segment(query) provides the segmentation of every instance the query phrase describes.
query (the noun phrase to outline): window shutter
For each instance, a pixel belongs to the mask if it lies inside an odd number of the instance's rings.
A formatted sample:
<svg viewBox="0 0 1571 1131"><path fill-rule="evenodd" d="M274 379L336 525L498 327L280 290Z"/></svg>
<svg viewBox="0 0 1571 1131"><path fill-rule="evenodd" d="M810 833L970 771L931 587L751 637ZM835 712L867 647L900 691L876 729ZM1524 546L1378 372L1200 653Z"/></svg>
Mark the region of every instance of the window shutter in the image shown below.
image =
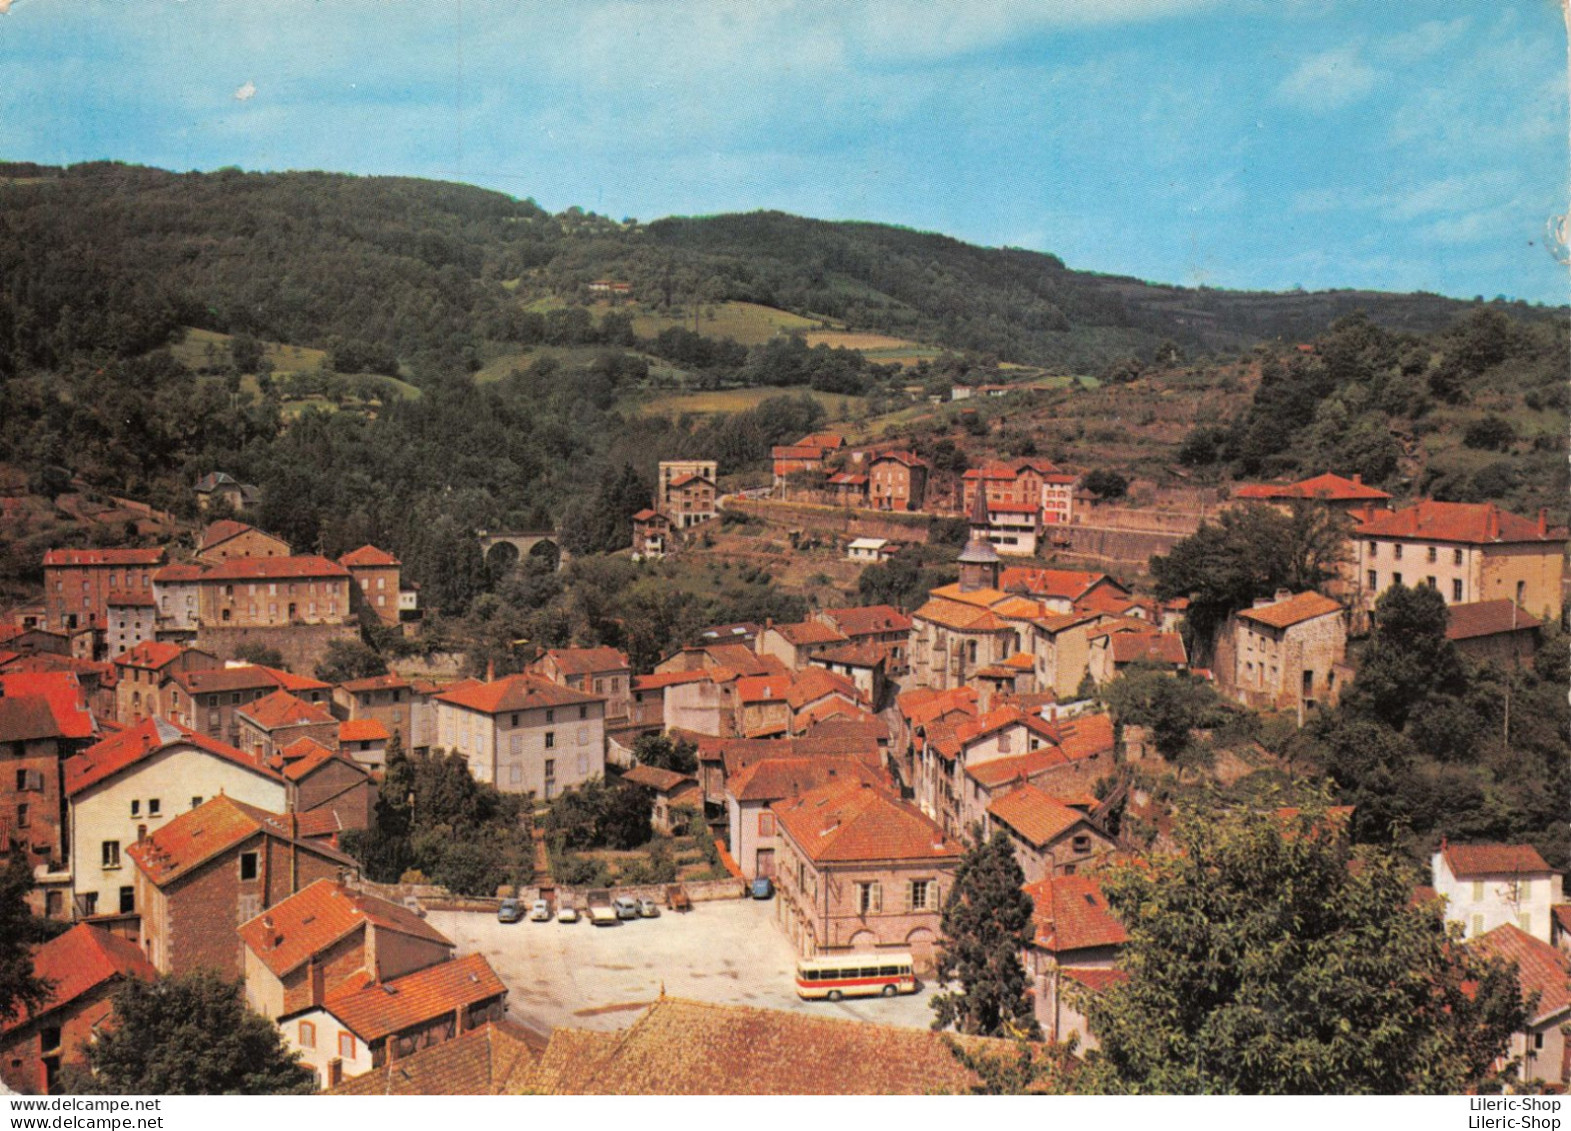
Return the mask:
<svg viewBox="0 0 1571 1131"><path fill-rule="evenodd" d="M905 886L905 909L908 913L917 909L916 904L916 889L914 881L906 881Z"/></svg>
<svg viewBox="0 0 1571 1131"><path fill-rule="evenodd" d="M881 891L881 884L875 881L870 885L871 905L872 912L881 912L882 908Z"/></svg>

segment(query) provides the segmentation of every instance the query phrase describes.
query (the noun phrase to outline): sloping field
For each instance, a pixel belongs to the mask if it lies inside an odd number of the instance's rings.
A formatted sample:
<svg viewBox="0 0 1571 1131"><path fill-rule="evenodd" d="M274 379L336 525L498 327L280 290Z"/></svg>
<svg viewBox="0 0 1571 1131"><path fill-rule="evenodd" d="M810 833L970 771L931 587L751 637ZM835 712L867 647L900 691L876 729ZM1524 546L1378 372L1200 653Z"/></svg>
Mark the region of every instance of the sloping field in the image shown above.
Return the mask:
<svg viewBox="0 0 1571 1131"><path fill-rule="evenodd" d="M806 393L823 405L830 421L847 420L860 413L865 406L865 398L820 392L798 387L761 386L750 388L661 395L636 407L636 411L643 415L663 414L667 415L733 413L749 410L771 397Z"/></svg>
<svg viewBox="0 0 1571 1131"><path fill-rule="evenodd" d="M727 302L711 306L705 305L700 308L696 321L691 313L681 317L637 309L633 319L633 330L641 337L655 337L664 329L680 326L712 338L730 338L745 346L759 345L769 341L782 331L816 329L824 323L770 307L745 302Z"/></svg>

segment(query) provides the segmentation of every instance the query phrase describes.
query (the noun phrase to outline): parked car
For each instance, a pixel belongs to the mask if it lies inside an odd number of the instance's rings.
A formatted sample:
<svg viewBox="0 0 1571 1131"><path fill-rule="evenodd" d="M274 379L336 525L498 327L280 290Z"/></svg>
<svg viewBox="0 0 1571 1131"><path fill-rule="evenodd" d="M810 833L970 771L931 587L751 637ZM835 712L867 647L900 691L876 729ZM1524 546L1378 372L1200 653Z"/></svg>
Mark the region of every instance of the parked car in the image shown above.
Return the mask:
<svg viewBox="0 0 1571 1131"><path fill-rule="evenodd" d="M500 923L515 923L523 919L523 909L521 903L516 899L508 898L502 900L498 908L497 916Z"/></svg>
<svg viewBox="0 0 1571 1131"><path fill-rule="evenodd" d="M639 916L643 918L654 918L660 916L660 908L653 900L646 898L639 898L636 902Z"/></svg>
<svg viewBox="0 0 1571 1131"><path fill-rule="evenodd" d="M611 904L617 919L624 920L635 919L639 917L639 909L637 901L633 897L616 897Z"/></svg>
<svg viewBox="0 0 1571 1131"><path fill-rule="evenodd" d="M532 905L529 914L529 919L534 922L542 922L549 921L553 916L548 902L543 899L537 899Z"/></svg>
<svg viewBox="0 0 1571 1131"><path fill-rule="evenodd" d="M558 910L557 915L558 922L563 923L575 923L579 921L579 914L576 908L569 904L564 903Z"/></svg>
<svg viewBox="0 0 1571 1131"><path fill-rule="evenodd" d="M750 888L750 896L756 900L769 900L774 894L774 886L771 879L765 876L759 876L752 881Z"/></svg>

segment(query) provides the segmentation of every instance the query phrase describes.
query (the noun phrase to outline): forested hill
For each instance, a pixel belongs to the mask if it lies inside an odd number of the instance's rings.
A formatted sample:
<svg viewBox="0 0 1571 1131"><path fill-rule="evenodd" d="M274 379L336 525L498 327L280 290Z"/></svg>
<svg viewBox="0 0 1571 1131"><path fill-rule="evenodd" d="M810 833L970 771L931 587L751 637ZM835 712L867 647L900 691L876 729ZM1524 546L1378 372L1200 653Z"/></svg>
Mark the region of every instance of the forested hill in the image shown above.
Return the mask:
<svg viewBox="0 0 1571 1131"><path fill-rule="evenodd" d="M539 330L527 315L531 304L588 297L587 284L604 276L631 283L634 302L651 309L738 298L1011 361L1083 371L1131 354L1149 354L1165 338L1195 349L1233 349L1266 338L1306 339L1354 308L1392 329L1426 332L1444 327L1470 304L1434 296L1352 292L1272 294L1182 289L1068 269L1052 254L975 247L941 236L867 223L828 223L771 212L632 224L573 209L553 217L532 203L468 186L410 179L311 173L251 174L228 170L200 175L94 162L68 169L0 164L0 374L57 367L86 351L131 356L163 343L182 325L320 348L349 342L384 372L399 370L421 383L441 372L473 367L500 344L528 342Z"/></svg>

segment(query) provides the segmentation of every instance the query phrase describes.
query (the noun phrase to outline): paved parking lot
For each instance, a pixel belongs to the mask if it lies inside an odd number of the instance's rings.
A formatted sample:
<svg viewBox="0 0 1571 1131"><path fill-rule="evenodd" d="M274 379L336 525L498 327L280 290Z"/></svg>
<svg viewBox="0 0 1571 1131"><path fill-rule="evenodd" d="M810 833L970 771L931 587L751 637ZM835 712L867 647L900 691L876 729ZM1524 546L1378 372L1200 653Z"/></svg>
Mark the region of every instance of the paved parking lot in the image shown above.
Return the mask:
<svg viewBox="0 0 1571 1131"><path fill-rule="evenodd" d="M611 928L553 922L501 924L491 914L431 910L428 921L456 942L459 954L483 952L509 988L509 1017L543 1033L558 1026L598 1029L624 1028L664 989L668 995L719 1003L749 1005L922 1028L930 1025L932 985L924 984L917 994L897 997L804 1002L795 995L793 977L795 953L774 921L774 901L729 900L699 903L686 915L665 911L659 919L628 921Z"/></svg>

